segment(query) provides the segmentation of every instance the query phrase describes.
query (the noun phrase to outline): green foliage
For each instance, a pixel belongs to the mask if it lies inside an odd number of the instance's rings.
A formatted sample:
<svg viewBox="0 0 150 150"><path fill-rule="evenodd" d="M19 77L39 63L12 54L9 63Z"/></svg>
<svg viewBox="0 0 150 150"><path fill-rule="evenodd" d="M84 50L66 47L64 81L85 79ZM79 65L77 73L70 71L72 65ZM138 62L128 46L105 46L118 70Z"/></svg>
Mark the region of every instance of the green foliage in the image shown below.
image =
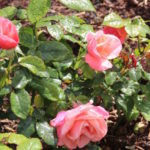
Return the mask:
<svg viewBox="0 0 150 150"><path fill-rule="evenodd" d="M48 77L48 73L46 71L46 67L43 61L41 60L43 59L41 59L36 56L27 56L23 57L20 57L19 60L20 65L28 69L34 74L41 77Z"/></svg>
<svg viewBox="0 0 150 150"><path fill-rule="evenodd" d="M142 37L146 37L147 34L150 34L150 29L148 25L146 25L145 21L140 17L130 20L132 19L124 19L122 18L117 14L113 12L114 13L108 14L110 15L105 16L103 23L103 25L108 26L114 27L116 28L125 27L125 29L129 36L134 37L138 37L136 36Z"/></svg>
<svg viewBox="0 0 150 150"><path fill-rule="evenodd" d="M150 30L149 26L145 24L144 20L141 18L137 19L134 19L131 23L126 26L126 30L128 34L132 37L140 36L145 37L146 37L146 34L150 34Z"/></svg>
<svg viewBox="0 0 150 150"><path fill-rule="evenodd" d="M28 116L30 109L31 102L29 94L23 89L21 90L20 90L16 93L12 92L10 97L11 107L12 110L14 114L20 118L25 119L26 119L27 115Z"/></svg>
<svg viewBox="0 0 150 150"><path fill-rule="evenodd" d="M36 129L39 136L40 137L44 140L46 144L54 146L55 144L55 140L54 136L53 132L54 134L54 129L52 127L51 128L47 122L38 122L36 125Z"/></svg>
<svg viewBox="0 0 150 150"><path fill-rule="evenodd" d="M1 16L11 19L16 15L17 11L17 9L13 6L9 6L7 7L6 7L2 9L0 9L0 16Z"/></svg>
<svg viewBox="0 0 150 150"><path fill-rule="evenodd" d="M17 146L17 150L32 150L30 149L38 150L42 150L42 145L39 139L37 138L31 138L29 139L22 135L13 133L2 133L4 134L0 134L0 148L3 148L5 150L12 150L12 149L8 147L1 143L1 142L5 141L7 143L11 145L12 144L18 145Z"/></svg>
<svg viewBox="0 0 150 150"><path fill-rule="evenodd" d="M30 0L29 7L28 5L27 13L29 20L33 23L37 22L38 21L43 17L45 16L48 11L50 7L50 0Z"/></svg>
<svg viewBox="0 0 150 150"><path fill-rule="evenodd" d="M74 9L78 11L95 11L95 9L90 1L91 0L59 0L60 2L69 8Z"/></svg>
<svg viewBox="0 0 150 150"><path fill-rule="evenodd" d="M64 44L60 42L54 41L44 41L46 42L41 42L41 43L38 48L38 50L41 54L43 60L47 62L47 63L51 61L55 61L57 62L62 61L73 56L71 56L72 54L68 47Z"/></svg>
<svg viewBox="0 0 150 150"><path fill-rule="evenodd" d="M115 27L118 28L126 26L125 25L130 23L130 19L122 19L119 15L115 13L112 13L106 16L105 17L103 23L103 25L108 26Z"/></svg>
<svg viewBox="0 0 150 150"><path fill-rule="evenodd" d="M47 27L49 34L57 40L60 40L62 38L63 34L63 32L60 26L58 25L51 25L47 26Z"/></svg>

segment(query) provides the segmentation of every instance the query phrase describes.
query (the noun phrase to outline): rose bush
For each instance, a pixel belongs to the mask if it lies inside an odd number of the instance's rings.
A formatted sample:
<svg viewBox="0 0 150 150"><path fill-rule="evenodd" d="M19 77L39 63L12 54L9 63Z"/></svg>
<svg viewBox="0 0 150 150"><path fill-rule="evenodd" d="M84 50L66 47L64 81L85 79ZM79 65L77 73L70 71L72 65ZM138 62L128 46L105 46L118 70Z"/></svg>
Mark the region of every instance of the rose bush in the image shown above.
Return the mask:
<svg viewBox="0 0 150 150"><path fill-rule="evenodd" d="M103 29L99 31L94 31L93 27L85 22L85 20L73 15L72 16L58 15L51 14L50 7L50 0L30 0L29 5L24 9L11 6L0 9L0 100L0 149L11 149L11 147L21 150L36 149L62 150L79 148L91 150L100 149L110 136L112 128L118 131L121 124L129 125L132 124L131 129L135 125L137 133L138 131L136 124L141 120L145 122L150 121L150 103L149 99L150 95L150 72L149 68L150 64L149 55L150 42L147 35L150 34L150 29L144 20L140 17L124 19L115 13L110 13L105 17L102 25ZM60 0L64 5L70 8L86 11L96 11L89 0L84 0L85 3L81 0L76 1L72 0L68 1ZM81 104L72 108L73 103ZM93 104L89 103L89 99L93 99ZM111 115L107 120L109 111ZM7 132L14 132L17 134L11 133L4 133ZM11 52L6 50L11 48ZM119 114L114 116L114 112ZM116 119L114 123L113 117Z"/></svg>

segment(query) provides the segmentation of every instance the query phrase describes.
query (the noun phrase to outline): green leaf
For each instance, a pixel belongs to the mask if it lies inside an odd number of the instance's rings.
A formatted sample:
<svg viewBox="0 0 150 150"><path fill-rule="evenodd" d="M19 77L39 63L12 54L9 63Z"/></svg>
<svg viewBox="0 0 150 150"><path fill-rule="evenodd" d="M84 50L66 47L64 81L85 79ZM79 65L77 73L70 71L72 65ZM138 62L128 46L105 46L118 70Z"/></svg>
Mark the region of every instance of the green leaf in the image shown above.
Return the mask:
<svg viewBox="0 0 150 150"><path fill-rule="evenodd" d="M122 96L119 96L117 100L117 104L118 104L120 108L121 106L121 108L124 112L124 113L126 116L129 122L130 121L137 119L138 115L139 117L139 112L137 108L134 104L134 102L133 97L125 97L124 95L120 95Z"/></svg>
<svg viewBox="0 0 150 150"><path fill-rule="evenodd" d="M130 19L123 19L117 14L113 12L114 13L112 13L108 15L104 18L103 25L108 26L119 28L123 27L127 24L130 23Z"/></svg>
<svg viewBox="0 0 150 150"><path fill-rule="evenodd" d="M51 21L59 21L62 17L62 15L52 15L54 16L50 16L43 18L42 18L36 23L36 27L39 28L39 27L43 27L51 25Z"/></svg>
<svg viewBox="0 0 150 150"><path fill-rule="evenodd" d="M30 82L31 82L32 79L30 75L26 72L21 70L22 71L16 71L14 78L13 76L12 84L14 88L18 89L22 89Z"/></svg>
<svg viewBox="0 0 150 150"><path fill-rule="evenodd" d="M147 71L142 70L142 78L144 78L146 80L150 81L150 73L146 72Z"/></svg>
<svg viewBox="0 0 150 150"><path fill-rule="evenodd" d="M10 6L6 7L2 9L0 9L0 16L2 16L6 18L12 19L16 14L17 13L17 9L13 6Z"/></svg>
<svg viewBox="0 0 150 150"><path fill-rule="evenodd" d="M50 7L50 0L30 0L30 1L29 5L27 9L27 13L29 20L32 23L36 22L46 15Z"/></svg>
<svg viewBox="0 0 150 150"><path fill-rule="evenodd" d="M10 86L5 86L7 87L2 87L4 88L0 89L0 97L5 95L9 94L11 90Z"/></svg>
<svg viewBox="0 0 150 150"><path fill-rule="evenodd" d="M88 150L102 150L98 145L92 144L90 144L87 146Z"/></svg>
<svg viewBox="0 0 150 150"><path fill-rule="evenodd" d="M148 100L144 100L143 98L139 98L139 97L135 99L135 102L136 106L143 116L147 121L150 121L150 108L149 110L150 106L150 101Z"/></svg>
<svg viewBox="0 0 150 150"><path fill-rule="evenodd" d="M106 83L109 85L113 85L117 78L117 73L115 72L108 72L110 73L106 73L105 78Z"/></svg>
<svg viewBox="0 0 150 150"><path fill-rule="evenodd" d="M26 19L27 17L27 13L26 9L18 9L17 13L17 17L22 20Z"/></svg>
<svg viewBox="0 0 150 150"><path fill-rule="evenodd" d="M17 146L17 150L42 150L42 145L39 139L35 138L31 138L33 139L29 139L25 141L19 145Z"/></svg>
<svg viewBox="0 0 150 150"><path fill-rule="evenodd" d="M0 69L0 90L3 86L4 87L7 77L7 74L5 69L1 68Z"/></svg>
<svg viewBox="0 0 150 150"><path fill-rule="evenodd" d="M14 144L18 145L25 141L26 140L28 139L24 136L20 134L10 133L3 133L1 134L0 135L0 141L5 141L10 144Z"/></svg>
<svg viewBox="0 0 150 150"><path fill-rule="evenodd" d="M32 88L36 90L40 93L40 95L49 100L54 101L63 100L65 98L64 91L55 83L50 79L35 79L31 84Z"/></svg>
<svg viewBox="0 0 150 150"><path fill-rule="evenodd" d="M50 78L58 79L59 77L58 78L58 73L56 69L49 67L47 67L47 70L49 74Z"/></svg>
<svg viewBox="0 0 150 150"><path fill-rule="evenodd" d="M49 21L39 20L36 24L36 28L46 27L51 25L51 22ZM44 19L44 18L43 17L43 19Z"/></svg>
<svg viewBox="0 0 150 150"><path fill-rule="evenodd" d="M133 110L128 110L128 112L126 116L128 120L129 121L136 120L138 117L139 116L139 112L135 106L131 109ZM128 107L129 107L129 106L128 105Z"/></svg>
<svg viewBox="0 0 150 150"><path fill-rule="evenodd" d="M15 52L21 55L21 56L25 56L25 55L19 46L18 46L15 48Z"/></svg>
<svg viewBox="0 0 150 150"><path fill-rule="evenodd" d="M10 147L3 145L1 142L0 145L0 149L3 150L12 150L12 148L8 148Z"/></svg>
<svg viewBox="0 0 150 150"><path fill-rule="evenodd" d="M41 59L36 56L27 56L23 57L20 57L19 60L19 64L24 67L31 71L32 73L38 76L43 77L49 77L48 73L46 71L46 67L43 61L41 60L43 59Z"/></svg>
<svg viewBox="0 0 150 150"><path fill-rule="evenodd" d="M30 117L29 117L25 120L21 120L21 121L18 125L17 132L26 136L27 137L29 137L35 133L35 121Z"/></svg>
<svg viewBox="0 0 150 150"><path fill-rule="evenodd" d="M49 41L45 42L42 42L39 47L38 49L41 53L42 57L43 60L47 62L54 61L62 61L69 57L70 59L69 55L71 55L71 52L70 51L63 43L55 41Z"/></svg>
<svg viewBox="0 0 150 150"><path fill-rule="evenodd" d="M57 25L51 25L47 26L47 29L50 35L56 39L59 40L63 37L63 32L60 26L56 24Z"/></svg>
<svg viewBox="0 0 150 150"><path fill-rule="evenodd" d="M57 62L53 62L53 64L58 70L62 70L60 69L64 70L69 68L69 66L70 68L73 62L73 59L71 55L70 58L67 59L60 62L61 63ZM69 56L68 55L68 57L69 57Z"/></svg>
<svg viewBox="0 0 150 150"><path fill-rule="evenodd" d="M139 83L132 80L129 80L128 83L124 83L123 88L122 86L121 90L124 94L129 96L133 95L133 94L138 92L139 90Z"/></svg>
<svg viewBox="0 0 150 150"><path fill-rule="evenodd" d="M82 65L81 69L82 69L84 77L90 79L92 79L94 77L95 73L95 71L90 68L89 65L85 63L86 64Z"/></svg>
<svg viewBox="0 0 150 150"><path fill-rule="evenodd" d="M150 97L150 91L149 93L150 89L150 82L146 83L148 84L142 85L141 84L141 88L144 95L148 98Z"/></svg>
<svg viewBox="0 0 150 150"><path fill-rule="evenodd" d="M60 18L60 23L63 28L67 31L72 33L74 29L74 28L81 27L79 26L85 22L81 19L75 16L62 16L61 20Z"/></svg>
<svg viewBox="0 0 150 150"><path fill-rule="evenodd" d="M36 108L40 108L44 107L44 99L38 94L36 94L34 98L34 104Z"/></svg>
<svg viewBox="0 0 150 150"><path fill-rule="evenodd" d="M45 143L49 145L53 145L54 147L55 143L54 132L54 128L50 127L50 125L46 122L40 122L36 124L36 129L39 136L40 137L44 140Z"/></svg>
<svg viewBox="0 0 150 150"><path fill-rule="evenodd" d="M95 11L95 9L90 0L59 0L60 2L69 8L79 11Z"/></svg>
<svg viewBox="0 0 150 150"><path fill-rule="evenodd" d="M81 46L84 47L84 44L79 40L78 40L72 36L70 35L64 35L63 38L64 39L73 43L76 43Z"/></svg>
<svg viewBox="0 0 150 150"><path fill-rule="evenodd" d="M146 37L146 34L150 34L150 30L149 26L145 24L144 20L141 18L139 19L135 19L129 24L125 27L126 30L129 35L129 36L134 37L138 36L145 37Z"/></svg>
<svg viewBox="0 0 150 150"><path fill-rule="evenodd" d="M131 68L129 71L129 76L131 80L137 81L142 77L142 73L140 68Z"/></svg>
<svg viewBox="0 0 150 150"><path fill-rule="evenodd" d="M26 119L27 115L28 116L30 109L31 102L29 94L23 89L24 90L20 90L16 93L12 92L10 98L11 108L14 114L18 117L24 119Z"/></svg>
<svg viewBox="0 0 150 150"><path fill-rule="evenodd" d="M26 140L28 139L24 136L20 134L11 133L9 136L8 141L9 144L14 144L18 145L22 143Z"/></svg>
<svg viewBox="0 0 150 150"><path fill-rule="evenodd" d="M94 31L92 26L91 25L83 24L84 25L80 25L80 27L71 29L73 30L72 33L80 36L81 36L84 40L88 32L93 32Z"/></svg>
<svg viewBox="0 0 150 150"><path fill-rule="evenodd" d="M20 44L24 46L29 48L34 49L36 48L36 41L34 36L33 29L30 27L23 27L19 30L19 34Z"/></svg>

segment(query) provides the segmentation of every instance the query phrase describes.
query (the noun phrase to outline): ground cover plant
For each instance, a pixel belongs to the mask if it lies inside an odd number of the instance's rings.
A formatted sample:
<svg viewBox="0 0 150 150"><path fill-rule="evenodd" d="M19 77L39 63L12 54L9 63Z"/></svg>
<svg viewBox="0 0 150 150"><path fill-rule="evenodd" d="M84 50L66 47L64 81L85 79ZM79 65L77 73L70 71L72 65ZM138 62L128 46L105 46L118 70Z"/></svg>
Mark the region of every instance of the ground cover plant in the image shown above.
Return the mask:
<svg viewBox="0 0 150 150"><path fill-rule="evenodd" d="M105 141L111 132L113 126L114 132L123 123L128 124L132 124L132 132L138 134L142 132L147 127L150 120L150 59L150 42L149 38L150 30L146 20L139 16L132 18L122 18L115 12L110 13L104 17L101 30L94 30L92 25L86 23L85 20L73 15L48 15L51 8L51 0L30 0L28 6L24 9L18 7L10 6L0 9L0 123L12 121L15 126L15 130L11 129L6 133L2 124L0 128L0 150L9 150L13 149L22 150L30 150L53 149L51 150L79 149L98 150L107 148ZM71 9L79 11L96 11L90 0L60 0L60 3ZM121 149L136 149L136 145L131 145ZM117 120L113 121L114 115L114 111L117 116ZM133 49L131 43L135 45Z"/></svg>

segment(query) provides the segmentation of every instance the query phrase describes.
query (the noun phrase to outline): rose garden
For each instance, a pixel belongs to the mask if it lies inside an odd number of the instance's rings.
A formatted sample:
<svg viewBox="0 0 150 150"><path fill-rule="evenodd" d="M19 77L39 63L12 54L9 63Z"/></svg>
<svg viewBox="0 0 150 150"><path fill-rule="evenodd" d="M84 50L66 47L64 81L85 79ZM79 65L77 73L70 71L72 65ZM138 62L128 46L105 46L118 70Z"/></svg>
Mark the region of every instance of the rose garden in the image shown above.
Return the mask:
<svg viewBox="0 0 150 150"><path fill-rule="evenodd" d="M51 7L51 0L30 0L24 8L13 5L6 4L0 11L0 150L71 150L75 149L90 150L122 150L126 149L135 150L146 150L150 149L150 127L149 125L150 117L150 33L149 20L144 19L138 15L134 17L123 17L114 11L109 12L103 19L103 23L99 25L98 29L78 15L65 15L60 13L54 14L50 13ZM71 11L82 12L92 12L96 14L97 10L90 0L58 0L61 5ZM142 4L148 5L145 0ZM137 142L141 136L140 144ZM21 4L25 3L22 0Z"/></svg>

